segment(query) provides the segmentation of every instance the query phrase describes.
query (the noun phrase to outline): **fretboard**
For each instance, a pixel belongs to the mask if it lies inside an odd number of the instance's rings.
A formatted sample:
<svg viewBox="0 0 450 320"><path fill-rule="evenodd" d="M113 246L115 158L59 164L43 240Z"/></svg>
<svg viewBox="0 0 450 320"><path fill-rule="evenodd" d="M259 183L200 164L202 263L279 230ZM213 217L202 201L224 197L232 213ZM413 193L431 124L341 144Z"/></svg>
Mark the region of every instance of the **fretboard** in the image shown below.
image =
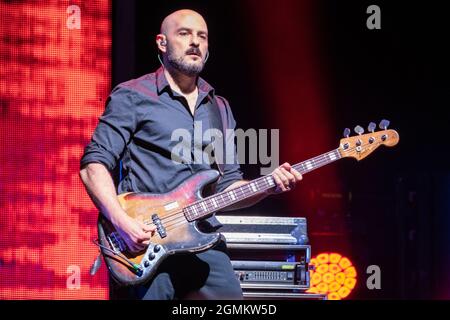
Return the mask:
<svg viewBox="0 0 450 320"><path fill-rule="evenodd" d="M270 189L275 188L276 184L272 175L267 175L251 181L244 185L234 188L230 190L221 192L195 202L184 208L183 210L187 220L192 221L206 217L218 211L226 208L234 204L261 193L265 192ZM309 172L335 161L341 158L340 152L337 149L291 166L303 175Z"/></svg>

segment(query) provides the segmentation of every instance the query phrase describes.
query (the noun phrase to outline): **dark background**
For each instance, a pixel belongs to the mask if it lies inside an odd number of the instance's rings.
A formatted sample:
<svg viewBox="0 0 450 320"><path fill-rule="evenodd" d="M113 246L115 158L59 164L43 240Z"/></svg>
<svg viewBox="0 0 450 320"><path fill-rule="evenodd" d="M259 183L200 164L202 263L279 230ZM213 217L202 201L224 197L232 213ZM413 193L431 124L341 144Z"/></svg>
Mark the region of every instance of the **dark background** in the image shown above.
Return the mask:
<svg viewBox="0 0 450 320"><path fill-rule="evenodd" d="M205 18L209 26L211 56L202 76L216 88L216 92L229 100L240 128L280 128L281 150L288 150L297 140L306 139L311 143L302 145L306 156L316 156L316 149L325 152L337 147L343 129L387 118L400 135L400 144L394 148L378 151L360 163L347 159L308 175L295 191L268 199L240 214L294 215L307 217L313 253L333 250L347 254L356 265L359 273L357 288L351 297L365 299L435 299L450 298L449 210L450 194L449 136L447 132L449 121L449 87L448 10L439 2L419 4L397 1L299 1L300 6L294 1L247 1L113 1L113 85L152 72L158 67L155 39L162 19L174 10L184 8L197 9ZM275 12L289 11L301 21L307 21L315 51L314 59L326 103L320 104L327 121L310 123L298 118L298 134L290 126L272 122L272 116L286 106L268 104L266 89L284 82L266 73L266 65L286 64L294 67L309 63L301 57L292 58L305 42L299 35L304 31L304 24L294 21L283 21L283 14L277 18L283 28L265 37L264 33L272 27L264 25L264 14L271 14L271 5ZM368 290L365 285L367 265L380 265L382 290ZM366 28L367 7L373 3L381 7L381 30L370 30ZM243 165L247 178L258 176L258 165ZM302 98L294 91L285 93L298 104L298 116L302 111ZM314 144L315 135L326 130L332 135L318 145ZM295 159L281 157L280 161L296 162L307 158ZM289 117L296 117L296 109L290 109ZM327 180L335 172L338 181ZM299 9L308 7L308 12ZM282 151L281 156L290 154Z"/></svg>

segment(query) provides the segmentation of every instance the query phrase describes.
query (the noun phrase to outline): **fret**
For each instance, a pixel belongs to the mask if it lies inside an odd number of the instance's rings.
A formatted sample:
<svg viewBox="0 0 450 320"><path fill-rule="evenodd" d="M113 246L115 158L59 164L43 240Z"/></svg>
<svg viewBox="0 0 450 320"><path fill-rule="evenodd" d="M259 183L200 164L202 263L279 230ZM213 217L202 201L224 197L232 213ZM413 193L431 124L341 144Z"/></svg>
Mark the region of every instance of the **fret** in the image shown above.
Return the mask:
<svg viewBox="0 0 450 320"><path fill-rule="evenodd" d="M187 219L189 220L192 219L191 208L192 207L188 206L184 208L185 212L185 215L187 215Z"/></svg>
<svg viewBox="0 0 450 320"><path fill-rule="evenodd" d="M303 163L298 164L301 166L301 172L306 172L306 170Z"/></svg>
<svg viewBox="0 0 450 320"><path fill-rule="evenodd" d="M271 187L275 185L275 184L272 177L270 176L268 176L264 178L269 186Z"/></svg>
<svg viewBox="0 0 450 320"><path fill-rule="evenodd" d="M250 189L249 184L247 184L242 186L241 186L238 191L239 193L237 194L238 198L242 198L242 199L246 198L246 195L250 193L248 192Z"/></svg>
<svg viewBox="0 0 450 320"><path fill-rule="evenodd" d="M328 154L329 159L332 161L336 160L336 154L335 156L334 152L332 152Z"/></svg>
<svg viewBox="0 0 450 320"><path fill-rule="evenodd" d="M208 211L211 206L210 200L208 199L205 200L201 203L203 203L202 207L203 205L205 212Z"/></svg>
<svg viewBox="0 0 450 320"><path fill-rule="evenodd" d="M236 198L235 191L233 190L231 191L229 191L228 194L231 198L233 201L237 199Z"/></svg>
<svg viewBox="0 0 450 320"><path fill-rule="evenodd" d="M244 186L240 186L242 187L237 188L233 191L231 192L233 192L235 196L235 200L234 198L233 201L238 200L242 198L243 197L241 196L245 194L244 190Z"/></svg>

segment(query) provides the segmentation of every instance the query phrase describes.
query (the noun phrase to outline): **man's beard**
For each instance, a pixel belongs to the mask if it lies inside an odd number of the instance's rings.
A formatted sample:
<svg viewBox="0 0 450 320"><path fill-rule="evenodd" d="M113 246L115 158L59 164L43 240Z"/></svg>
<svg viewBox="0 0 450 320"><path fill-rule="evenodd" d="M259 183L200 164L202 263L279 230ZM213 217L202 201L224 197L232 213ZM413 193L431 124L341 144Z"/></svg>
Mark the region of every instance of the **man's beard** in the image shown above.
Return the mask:
<svg viewBox="0 0 450 320"><path fill-rule="evenodd" d="M182 59L185 57L183 56L177 58L174 53L169 46L168 51L167 60L171 66L180 72L188 76L196 76L200 74L203 69L204 65L203 59L199 56L200 60L201 59L200 63L188 63ZM191 53L189 52L191 51L196 51L194 50L188 50L187 54ZM198 49L197 49L196 53L200 53Z"/></svg>

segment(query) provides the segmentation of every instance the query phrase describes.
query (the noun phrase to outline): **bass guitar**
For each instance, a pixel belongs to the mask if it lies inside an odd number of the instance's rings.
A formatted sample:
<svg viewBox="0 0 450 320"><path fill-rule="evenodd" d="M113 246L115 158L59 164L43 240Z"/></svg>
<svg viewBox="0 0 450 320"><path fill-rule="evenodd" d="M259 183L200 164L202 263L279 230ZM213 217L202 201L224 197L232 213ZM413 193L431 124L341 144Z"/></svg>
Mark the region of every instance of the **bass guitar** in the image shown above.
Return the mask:
<svg viewBox="0 0 450 320"><path fill-rule="evenodd" d="M141 193L125 193L118 196L119 202L128 215L146 224L156 226L156 231L152 237L150 245L144 250L138 253L130 252L112 224L100 214L98 222L98 243L109 271L115 280L124 285L133 285L146 282L154 275L158 267L166 257L173 254L191 252L196 253L209 249L220 240L220 233L204 233L199 230L196 222L232 205L276 186L273 178L270 174L253 180L244 185L206 197L201 196L204 188L213 184L219 179L219 173L215 170L204 170L193 175L170 192L163 194ZM343 158L354 158L358 160L362 160L382 145L390 147L395 146L399 140L399 135L395 130L387 129L388 121L384 119L380 124L381 131L374 131L376 125L372 122L369 126L369 133L363 134L364 130L359 125L355 129L358 135L349 137L350 130L346 129L344 133L345 138L341 139L338 148L292 166L303 175L309 172Z"/></svg>

